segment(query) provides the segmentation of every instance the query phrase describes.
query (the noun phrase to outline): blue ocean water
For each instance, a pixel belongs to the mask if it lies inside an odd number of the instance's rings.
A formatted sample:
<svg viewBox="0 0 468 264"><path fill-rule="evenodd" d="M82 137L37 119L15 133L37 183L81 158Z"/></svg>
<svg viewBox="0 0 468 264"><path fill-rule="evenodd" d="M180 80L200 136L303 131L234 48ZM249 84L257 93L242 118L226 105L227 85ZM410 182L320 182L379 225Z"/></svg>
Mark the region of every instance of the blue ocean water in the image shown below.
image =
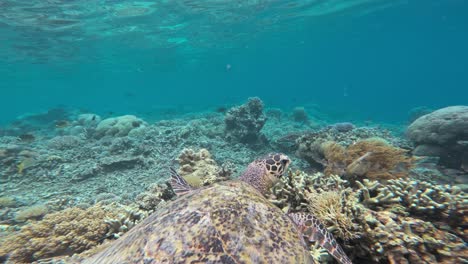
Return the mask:
<svg viewBox="0 0 468 264"><path fill-rule="evenodd" d="M107 263L120 263L126 260L160 263L187 262L245 263L271 263L284 262L308 263L309 251L317 263L331 263L334 257L340 263L430 263L467 263L466 254L468 195L468 0L185 0L0 0L0 263Z"/></svg>
<svg viewBox="0 0 468 264"><path fill-rule="evenodd" d="M403 1L337 0L280 1L268 0L228 1L219 0L197 1L44 1L21 1L3 0L0 4L0 103L2 112L0 123L9 122L21 114L39 112L58 106L87 109L99 113L110 112L119 113L150 114L164 108L174 108L178 111L187 112L243 102L248 96L260 96L268 107L280 107L285 109L316 104L340 120L373 120L393 122L406 122L410 109L420 106L434 108L468 103L468 2L461 0L407 0Z"/></svg>

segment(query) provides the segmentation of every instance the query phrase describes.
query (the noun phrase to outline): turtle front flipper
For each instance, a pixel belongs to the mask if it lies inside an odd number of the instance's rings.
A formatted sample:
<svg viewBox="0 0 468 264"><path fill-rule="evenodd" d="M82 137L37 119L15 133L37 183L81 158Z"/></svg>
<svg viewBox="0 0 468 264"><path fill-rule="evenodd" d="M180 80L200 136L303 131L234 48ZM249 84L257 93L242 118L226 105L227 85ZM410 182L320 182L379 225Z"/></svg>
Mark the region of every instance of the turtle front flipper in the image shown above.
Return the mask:
<svg viewBox="0 0 468 264"><path fill-rule="evenodd" d="M173 190L176 195L179 196L186 194L193 190L193 189L184 178L180 175L179 175L175 169L171 167L170 169L171 173L171 179L170 183Z"/></svg>
<svg viewBox="0 0 468 264"><path fill-rule="evenodd" d="M325 227L317 218L310 214L300 213L290 213L289 216L292 220L297 226L300 232L307 238L310 243L315 241L319 243L319 245L326 249L340 264L352 264L351 260L348 257L341 247L336 241L332 235Z"/></svg>

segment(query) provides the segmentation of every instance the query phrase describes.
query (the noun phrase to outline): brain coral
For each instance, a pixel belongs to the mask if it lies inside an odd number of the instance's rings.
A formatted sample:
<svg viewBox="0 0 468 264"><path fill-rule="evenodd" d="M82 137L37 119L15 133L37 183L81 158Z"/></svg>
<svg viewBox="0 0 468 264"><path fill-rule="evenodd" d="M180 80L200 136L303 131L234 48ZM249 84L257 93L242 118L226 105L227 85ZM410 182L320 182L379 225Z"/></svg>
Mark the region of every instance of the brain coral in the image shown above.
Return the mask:
<svg viewBox="0 0 468 264"><path fill-rule="evenodd" d="M97 125L96 130L96 136L100 138L104 136L113 136L117 137L128 136L129 132L135 129L141 128L146 126L146 123L142 120L132 115L126 115L122 116L109 118L103 120Z"/></svg>
<svg viewBox="0 0 468 264"><path fill-rule="evenodd" d="M450 167L458 169L460 168L468 170L468 106L453 106L440 109L424 116L420 117L409 126L407 130L407 137L417 146L413 153L417 155L428 156L437 156L441 158L441 164Z"/></svg>

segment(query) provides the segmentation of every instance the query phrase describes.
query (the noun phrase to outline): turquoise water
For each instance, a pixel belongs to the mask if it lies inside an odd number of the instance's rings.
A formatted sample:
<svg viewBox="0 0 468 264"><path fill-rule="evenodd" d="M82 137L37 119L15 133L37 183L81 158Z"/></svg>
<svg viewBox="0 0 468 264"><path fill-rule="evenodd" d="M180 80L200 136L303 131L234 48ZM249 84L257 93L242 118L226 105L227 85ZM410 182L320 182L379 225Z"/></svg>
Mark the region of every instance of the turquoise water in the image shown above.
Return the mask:
<svg viewBox="0 0 468 264"><path fill-rule="evenodd" d="M160 0L148 1L112 0L0 0L0 263L122 263L124 258L157 263L189 262L210 263L204 256L213 253L213 263L244 263L240 255L247 256L245 263L283 263L286 253L299 257L290 263L310 263L299 260L303 250L310 251L316 263L467 263L468 151L468 0ZM240 179L255 189L227 182L222 188L216 182ZM189 198L178 200L174 190L189 193ZM115 244L101 251L100 244Z"/></svg>
<svg viewBox="0 0 468 264"><path fill-rule="evenodd" d="M257 0L241 1L110 1L17 1L5 0L0 3L0 87L1 123L8 122L25 113L44 111L60 105L102 113L111 111L117 113L151 114L162 108L175 108L182 112L203 110L227 104L238 104L250 96L260 96L268 107L280 107L290 109L295 106L317 104L341 120L372 120L398 122L406 122L409 109L420 106L434 108L467 103L468 93L468 2L460 0L442 0L372 1L368 0L292 1Z"/></svg>

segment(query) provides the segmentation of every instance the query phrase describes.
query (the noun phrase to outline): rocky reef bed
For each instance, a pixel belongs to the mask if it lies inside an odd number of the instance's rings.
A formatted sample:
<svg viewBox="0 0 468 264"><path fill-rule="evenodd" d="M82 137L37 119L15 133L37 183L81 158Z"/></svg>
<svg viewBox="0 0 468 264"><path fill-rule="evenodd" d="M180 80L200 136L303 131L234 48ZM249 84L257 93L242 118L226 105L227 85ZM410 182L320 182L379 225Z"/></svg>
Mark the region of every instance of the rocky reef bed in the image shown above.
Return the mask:
<svg viewBox="0 0 468 264"><path fill-rule="evenodd" d="M270 200L286 212L301 211L312 213L322 220L344 246L347 253L358 263L462 263L467 260L466 238L467 211L465 152L463 142L468 140L463 132L465 108L449 109L456 123L447 130L450 136L442 137L454 144L432 155L422 151L428 144L439 149L442 143L434 141L434 131L428 137L421 135L427 114L415 120L408 132L410 141L401 133L402 127L363 126L349 123L330 123L313 117L301 106L286 114L278 109L266 109L259 98L251 98L245 104L214 113L203 113L150 123L132 115L115 116L106 118L90 113L70 113L58 110L22 118L0 131L0 260L9 263L27 263L52 259L61 259L78 254L84 256L96 250L96 246L117 238L174 196L167 183L170 167L177 167L181 175L193 186L204 186L223 180L236 178L251 161L268 153L282 151L293 159L292 169L271 191ZM313 246L311 252L321 263L331 262L331 257ZM455 163L447 163L446 158L451 153L458 155ZM442 125L447 126L445 118Z"/></svg>

